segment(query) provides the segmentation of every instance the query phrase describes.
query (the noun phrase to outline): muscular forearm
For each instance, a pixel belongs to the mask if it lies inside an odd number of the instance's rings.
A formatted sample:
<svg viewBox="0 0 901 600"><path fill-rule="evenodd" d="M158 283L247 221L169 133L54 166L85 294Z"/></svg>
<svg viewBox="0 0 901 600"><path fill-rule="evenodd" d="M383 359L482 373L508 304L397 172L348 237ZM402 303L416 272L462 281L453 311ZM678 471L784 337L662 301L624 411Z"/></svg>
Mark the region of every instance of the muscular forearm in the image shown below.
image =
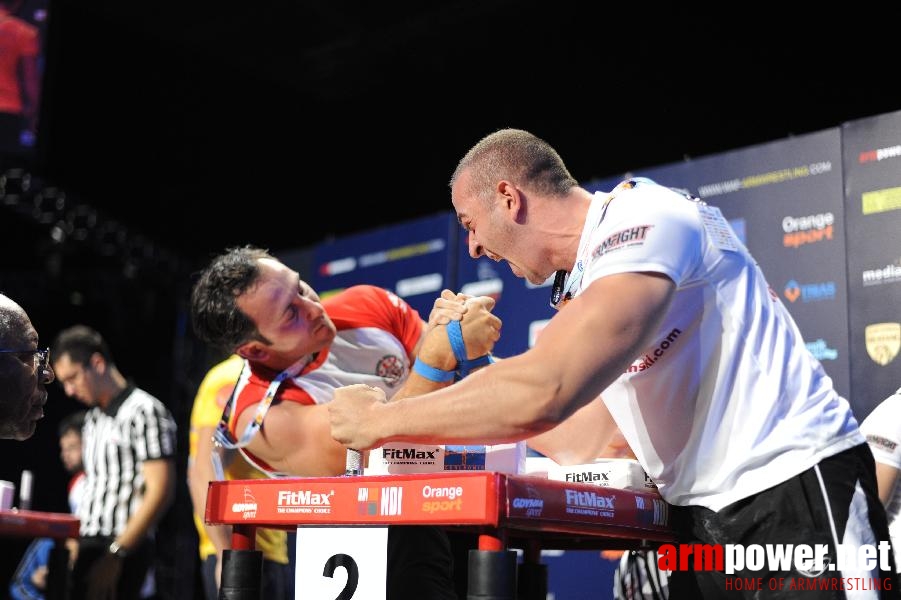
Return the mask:
<svg viewBox="0 0 901 600"><path fill-rule="evenodd" d="M450 443L505 443L519 440L541 433L554 426L560 418L559 409L554 403L554 386L546 379L530 376L528 369L519 366L528 361L522 357L514 357L475 373L451 387L431 393L425 398L408 398L377 407L385 411L385 420L379 418L380 410L374 411L374 425L388 437L382 442L397 439L425 443L435 442ZM546 400L539 403L518 401L525 398L540 398ZM453 423L452 431L447 429L447 423Z"/></svg>
<svg viewBox="0 0 901 600"><path fill-rule="evenodd" d="M535 346L524 354L498 362L449 387L423 396L386 403L375 402L379 395L358 387L336 396L330 408L333 435L343 443L365 450L392 440L426 443L504 443L521 440L547 431L593 400L621 375L643 346L647 344L665 311L674 289L672 282L664 277L625 274L607 277L594 283L554 318L543 331Z"/></svg>
<svg viewBox="0 0 901 600"><path fill-rule="evenodd" d="M590 462L602 455L617 431L617 427L601 398L597 398L552 429L527 439L528 446L561 464L578 464Z"/></svg>

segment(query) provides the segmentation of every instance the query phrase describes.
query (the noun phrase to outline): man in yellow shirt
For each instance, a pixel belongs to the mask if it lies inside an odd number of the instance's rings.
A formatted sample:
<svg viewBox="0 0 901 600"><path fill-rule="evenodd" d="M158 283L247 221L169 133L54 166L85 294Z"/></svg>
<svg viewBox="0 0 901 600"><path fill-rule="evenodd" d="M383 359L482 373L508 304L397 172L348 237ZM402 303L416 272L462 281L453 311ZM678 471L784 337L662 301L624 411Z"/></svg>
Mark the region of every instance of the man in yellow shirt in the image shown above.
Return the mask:
<svg viewBox="0 0 901 600"><path fill-rule="evenodd" d="M190 445L188 463L188 482L194 509L194 518L199 537L199 549L206 600L217 600L223 549L230 548L231 531L229 527L207 525L203 522L208 483L216 478L211 455L213 451L212 435L221 417L223 408L237 381L243 365L243 359L235 354L209 369L199 387L194 401L190 422ZM263 555L262 598L278 600L293 599L294 591L293 573L289 562L286 531L256 528L256 547ZM250 465L235 451L229 451L222 458L225 477L229 479L267 478L267 476Z"/></svg>

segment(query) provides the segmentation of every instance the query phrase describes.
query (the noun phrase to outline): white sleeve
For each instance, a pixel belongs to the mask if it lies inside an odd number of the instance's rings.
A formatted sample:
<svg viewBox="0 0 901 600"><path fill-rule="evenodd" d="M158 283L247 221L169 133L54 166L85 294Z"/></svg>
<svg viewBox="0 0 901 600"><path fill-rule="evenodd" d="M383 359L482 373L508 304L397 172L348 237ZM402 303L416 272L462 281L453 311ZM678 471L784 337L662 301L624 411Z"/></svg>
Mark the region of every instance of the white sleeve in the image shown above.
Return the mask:
<svg viewBox="0 0 901 600"><path fill-rule="evenodd" d="M880 403L867 417L861 424L860 428L867 440L876 461L896 468L901 469L901 393L895 393Z"/></svg>
<svg viewBox="0 0 901 600"><path fill-rule="evenodd" d="M653 185L640 186L623 192L612 200L602 223L591 235L589 242L590 259L585 271L583 286L603 276L627 272L657 272L666 275L678 285L689 279L702 258L702 226L696 203L686 199L665 187Z"/></svg>

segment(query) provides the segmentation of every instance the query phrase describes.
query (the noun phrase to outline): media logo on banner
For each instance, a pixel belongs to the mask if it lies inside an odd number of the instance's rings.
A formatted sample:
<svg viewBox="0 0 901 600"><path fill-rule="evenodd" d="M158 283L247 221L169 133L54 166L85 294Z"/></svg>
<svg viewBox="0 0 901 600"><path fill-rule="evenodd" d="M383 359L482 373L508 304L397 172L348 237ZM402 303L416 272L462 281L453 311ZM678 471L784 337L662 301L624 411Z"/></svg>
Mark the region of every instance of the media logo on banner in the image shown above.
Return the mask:
<svg viewBox="0 0 901 600"><path fill-rule="evenodd" d="M898 354L901 344L901 323L893 322L868 324L865 328L865 341L867 353L873 361L882 366L888 365Z"/></svg>
<svg viewBox="0 0 901 600"><path fill-rule="evenodd" d="M901 257L899 259L882 267L862 271L862 286L867 287L891 283L897 283L901 282Z"/></svg>

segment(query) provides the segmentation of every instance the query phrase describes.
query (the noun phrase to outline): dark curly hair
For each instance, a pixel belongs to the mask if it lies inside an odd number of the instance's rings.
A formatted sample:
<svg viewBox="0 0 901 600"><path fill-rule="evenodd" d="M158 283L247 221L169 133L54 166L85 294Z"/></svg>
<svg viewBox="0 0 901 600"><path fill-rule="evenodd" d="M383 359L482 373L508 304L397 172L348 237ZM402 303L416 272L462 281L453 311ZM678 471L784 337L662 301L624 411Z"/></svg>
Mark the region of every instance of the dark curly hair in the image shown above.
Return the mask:
<svg viewBox="0 0 901 600"><path fill-rule="evenodd" d="M194 331L203 340L228 352L233 352L242 344L252 339L262 339L254 323L237 306L236 299L254 285L260 275L258 261L262 259L276 259L267 250L249 245L228 249L216 258L203 270L193 288L191 295L191 318Z"/></svg>

